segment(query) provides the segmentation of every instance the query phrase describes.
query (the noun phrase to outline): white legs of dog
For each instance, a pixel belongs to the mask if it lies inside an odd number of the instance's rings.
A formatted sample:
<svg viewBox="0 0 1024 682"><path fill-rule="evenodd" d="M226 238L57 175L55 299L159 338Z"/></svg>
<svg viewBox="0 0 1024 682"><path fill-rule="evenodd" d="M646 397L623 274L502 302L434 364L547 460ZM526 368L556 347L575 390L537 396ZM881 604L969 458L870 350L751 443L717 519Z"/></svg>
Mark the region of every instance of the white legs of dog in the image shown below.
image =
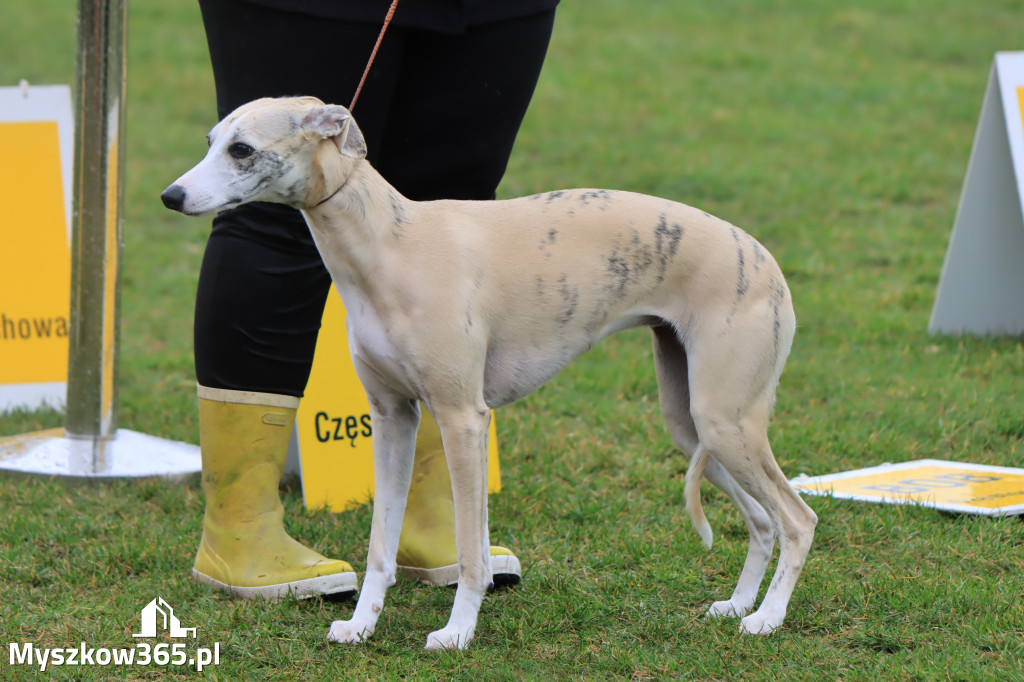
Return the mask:
<svg viewBox="0 0 1024 682"><path fill-rule="evenodd" d="M340 643L359 643L372 635L383 607L386 590L396 582L396 558L401 526L404 516L408 489L411 481L415 446L415 436L419 419L418 405L412 400L394 400L385 406L371 399L370 411L374 426L372 437L373 443L375 500L374 501L366 571L356 607L350 621L333 621L327 636L329 641Z"/></svg>
<svg viewBox="0 0 1024 682"><path fill-rule="evenodd" d="M484 404L479 409L439 410L435 414L441 431L452 480L459 570L459 581L451 614L445 628L428 635L426 649L464 649L473 637L481 604L485 594L492 584L487 506L487 460L490 411Z"/></svg>
<svg viewBox="0 0 1024 682"><path fill-rule="evenodd" d="M750 349L742 347L746 335L736 335L734 348L710 347L684 349L673 329L662 327L653 329L654 353L661 408L673 440L693 460L687 475L695 486L686 495L698 531L708 545L712 534L700 508L697 492L701 474L729 496L743 514L751 542L736 586L729 600L714 602L706 612L709 617L741 617L740 630L752 634L768 634L780 627L813 537L816 516L794 491L776 463L768 441L767 428L777 376L768 371L759 373L761 384L714 369L734 357L750 357ZM412 471L419 410L417 403L388 389L380 376L357 359L356 365L369 393L374 426L375 498L365 581L351 620L333 622L327 639L341 643L358 643L372 635L384 605L385 590L395 583L397 547ZM481 401L466 400L462 405L430 405L441 431L452 480L459 568L459 583L448 624L427 637L427 649L463 649L472 640L482 599L491 582L487 519L486 456L490 412ZM759 609L751 613L777 537L781 546L778 566Z"/></svg>
<svg viewBox="0 0 1024 682"><path fill-rule="evenodd" d="M736 358L757 357L757 349L743 346L755 335L736 334L724 342L714 335L717 342L697 348L689 356L674 332L663 328L653 330L654 354L661 409L674 443L695 462L701 449L709 458L703 475L728 496L738 506L749 532L750 546L737 584L730 600L714 602L705 614L711 617L742 617L740 631L752 634L769 634L782 624L790 597L804 564L818 519L792 488L775 461L766 433L778 376L761 371L762 385L731 373L714 370ZM775 536L781 540L778 566L760 608L749 616L772 554ZM694 522L710 546L710 531L701 511ZM687 477L700 475L692 464Z"/></svg>
<svg viewBox="0 0 1024 682"><path fill-rule="evenodd" d="M758 503L738 486L729 474L713 459L708 465L705 475L708 480L725 492L740 510L747 526L750 542L747 555L738 582L730 599L713 603L707 611L707 616L742 618L753 609L759 588L771 557L774 545L774 535L770 519Z"/></svg>
<svg viewBox="0 0 1024 682"><path fill-rule="evenodd" d="M711 604L706 616L741 618L740 631L751 634L769 634L782 625L791 596L810 547L817 518L790 485L774 459L766 434L775 378L769 376L762 390L745 385L729 385L721 373L705 374L683 348L675 333L665 327L653 330L655 360L662 412L674 442L695 462L707 456L703 475L737 504L749 532L750 546L736 586L729 599ZM397 547L412 470L419 409L416 402L384 389L374 372L362 372L363 382L377 389L371 390L376 488L366 576L351 620L331 623L328 641L357 644L372 635L384 604L386 589L395 583ZM490 412L484 407L451 407L436 405L432 408L442 434L452 480L460 577L448 625L427 637L427 649L463 649L472 640L482 599L491 582L487 513L486 458ZM752 612L778 536L780 547L778 566L759 609ZM712 533L698 506L695 521L699 533L709 545ZM692 465L687 475L699 485L700 467Z"/></svg>
<svg viewBox="0 0 1024 682"><path fill-rule="evenodd" d="M462 542L457 543L459 581L450 617L445 627L428 635L426 649L464 649L473 637L482 600L492 583L487 516L487 473L486 458L490 410L437 410L434 414L441 431L454 492L456 535ZM417 402L398 397L385 402L371 399L375 477L375 495L366 572L359 598L350 621L333 621L327 636L329 642L359 643L372 635L383 607L386 590L395 583L397 549L412 471L419 412Z"/></svg>

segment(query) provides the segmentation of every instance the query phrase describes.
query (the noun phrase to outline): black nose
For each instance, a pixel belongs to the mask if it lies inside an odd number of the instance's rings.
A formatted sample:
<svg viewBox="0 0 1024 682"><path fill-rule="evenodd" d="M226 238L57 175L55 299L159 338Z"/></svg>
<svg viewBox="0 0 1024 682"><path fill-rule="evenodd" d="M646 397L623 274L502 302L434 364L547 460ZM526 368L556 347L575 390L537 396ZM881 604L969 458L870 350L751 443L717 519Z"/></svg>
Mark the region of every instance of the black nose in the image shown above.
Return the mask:
<svg viewBox="0 0 1024 682"><path fill-rule="evenodd" d="M173 184L161 193L161 199L164 205L168 208L175 211L181 211L185 200L185 190L177 184Z"/></svg>

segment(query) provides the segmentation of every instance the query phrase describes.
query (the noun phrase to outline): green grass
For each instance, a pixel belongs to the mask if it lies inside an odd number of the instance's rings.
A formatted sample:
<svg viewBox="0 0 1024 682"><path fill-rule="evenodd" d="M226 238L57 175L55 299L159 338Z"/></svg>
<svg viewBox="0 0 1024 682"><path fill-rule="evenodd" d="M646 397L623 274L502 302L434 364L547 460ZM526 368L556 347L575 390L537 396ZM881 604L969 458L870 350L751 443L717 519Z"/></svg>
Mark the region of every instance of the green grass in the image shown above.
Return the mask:
<svg viewBox="0 0 1024 682"><path fill-rule="evenodd" d="M394 589L374 640L362 648L328 647L323 637L330 620L348 617L352 603L238 603L211 594L188 579L204 506L200 488L151 482L72 486L46 480L0 479L0 644L31 641L41 646L129 646L143 605L159 593L199 632L199 646L222 643L222 664L205 672L220 679L340 678L483 679L1024 679L1024 523L810 498L820 518L815 544L783 629L767 639L737 636L735 622L701 620L703 607L730 592L746 549L742 520L722 496L705 485L705 505L718 539L713 550L703 550L682 509L683 460L673 452L658 413L648 337L638 330L611 338L532 397L498 413L505 490L492 498L492 536L515 548L525 565L522 586L487 597L474 646L464 653L421 651L427 632L442 626L453 593L402 583ZM926 329L994 51L1024 49L1021 5L1009 0L865 0L857 5L786 0L656 3L566 0L561 9L548 63L500 193L505 197L575 185L644 191L700 206L750 230L776 254L792 286L800 327L780 391L771 436L781 466L791 476L928 457L1024 467L1024 346L1020 338L930 337ZM121 427L197 443L191 352L191 306L208 223L171 214L156 199L161 189L202 155L216 109L198 8L193 4L137 2L131 8L120 410ZM74 3L38 0L0 9L0 83L71 83L74 63ZM304 511L297 489L284 494L291 531L305 542L362 567L369 522L367 507L340 514ZM14 434L62 424L61 414L20 412L0 417L0 434ZM152 668L55 670L69 678L192 676L183 670ZM2 658L0 678L29 677Z"/></svg>

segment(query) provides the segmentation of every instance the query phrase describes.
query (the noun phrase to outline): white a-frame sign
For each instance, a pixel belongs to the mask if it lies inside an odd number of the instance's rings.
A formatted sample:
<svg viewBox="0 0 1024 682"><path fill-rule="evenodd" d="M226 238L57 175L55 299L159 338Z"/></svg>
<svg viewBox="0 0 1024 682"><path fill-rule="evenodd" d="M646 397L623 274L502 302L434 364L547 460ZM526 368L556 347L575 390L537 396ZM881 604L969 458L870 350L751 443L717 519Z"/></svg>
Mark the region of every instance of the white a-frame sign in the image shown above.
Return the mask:
<svg viewBox="0 0 1024 682"><path fill-rule="evenodd" d="M1002 52L996 54L984 99L952 234L929 327L931 333L1024 334L1024 52Z"/></svg>

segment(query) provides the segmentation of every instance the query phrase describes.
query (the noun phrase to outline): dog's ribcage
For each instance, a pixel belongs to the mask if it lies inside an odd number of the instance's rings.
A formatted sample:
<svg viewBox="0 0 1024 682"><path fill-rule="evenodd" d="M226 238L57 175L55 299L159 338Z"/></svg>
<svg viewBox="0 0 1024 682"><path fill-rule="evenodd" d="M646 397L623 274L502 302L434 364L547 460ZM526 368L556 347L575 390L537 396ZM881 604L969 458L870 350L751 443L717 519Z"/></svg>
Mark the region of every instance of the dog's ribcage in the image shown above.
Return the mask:
<svg viewBox="0 0 1024 682"><path fill-rule="evenodd" d="M630 193L601 190L564 190L494 204L480 230L493 230L492 243L509 253L501 270L476 274L473 299L485 301L481 307L468 302L467 320L481 314L489 326L484 397L490 407L501 406L529 394L610 333L634 326L669 323L682 332L688 321L687 301L699 296L704 310L722 298L720 288L729 291L725 298L745 298L770 256L746 233L697 209L662 199Z"/></svg>

